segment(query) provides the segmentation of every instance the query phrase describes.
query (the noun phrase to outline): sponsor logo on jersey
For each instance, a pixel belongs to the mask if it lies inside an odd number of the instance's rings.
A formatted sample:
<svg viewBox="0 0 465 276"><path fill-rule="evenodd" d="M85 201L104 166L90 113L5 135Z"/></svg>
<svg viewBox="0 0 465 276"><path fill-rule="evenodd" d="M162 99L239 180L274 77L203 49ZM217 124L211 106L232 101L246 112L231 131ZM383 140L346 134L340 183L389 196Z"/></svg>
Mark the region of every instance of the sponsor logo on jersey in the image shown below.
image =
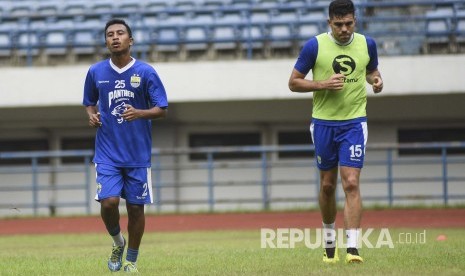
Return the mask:
<svg viewBox="0 0 465 276"><path fill-rule="evenodd" d="M342 74L347 77L344 79L344 83L353 83L358 82L358 78L349 78L348 76L352 74L355 70L356 66L354 59L349 56L345 55L340 55L336 57L335 57L332 64L333 69L335 73L339 73Z"/></svg>

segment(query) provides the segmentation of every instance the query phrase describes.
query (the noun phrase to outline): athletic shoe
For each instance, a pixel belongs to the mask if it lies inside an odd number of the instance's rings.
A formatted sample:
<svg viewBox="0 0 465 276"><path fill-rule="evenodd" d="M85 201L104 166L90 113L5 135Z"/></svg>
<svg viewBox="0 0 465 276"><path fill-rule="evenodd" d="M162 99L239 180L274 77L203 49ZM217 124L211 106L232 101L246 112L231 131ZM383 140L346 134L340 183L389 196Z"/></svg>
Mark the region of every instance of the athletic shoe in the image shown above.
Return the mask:
<svg viewBox="0 0 465 276"><path fill-rule="evenodd" d="M359 255L358 250L355 248L348 248L347 251L346 259L345 260L346 264L355 263L363 263L363 258L360 256Z"/></svg>
<svg viewBox="0 0 465 276"><path fill-rule="evenodd" d="M126 261L124 264L124 272L132 273L136 273L140 272L138 270L135 262L130 262Z"/></svg>
<svg viewBox="0 0 465 276"><path fill-rule="evenodd" d="M329 264L334 264L338 262L339 262L338 251L338 247L336 242L336 246L332 248L325 248L323 258L323 262ZM327 256L329 255L333 255L333 257L331 258ZM332 250L334 250L334 254L330 254L333 253Z"/></svg>
<svg viewBox="0 0 465 276"><path fill-rule="evenodd" d="M113 245L111 254L110 255L108 262L108 268L111 270L109 271L115 272L120 270L122 266L122 259L126 243L126 241L124 238L124 242L123 246L119 246Z"/></svg>

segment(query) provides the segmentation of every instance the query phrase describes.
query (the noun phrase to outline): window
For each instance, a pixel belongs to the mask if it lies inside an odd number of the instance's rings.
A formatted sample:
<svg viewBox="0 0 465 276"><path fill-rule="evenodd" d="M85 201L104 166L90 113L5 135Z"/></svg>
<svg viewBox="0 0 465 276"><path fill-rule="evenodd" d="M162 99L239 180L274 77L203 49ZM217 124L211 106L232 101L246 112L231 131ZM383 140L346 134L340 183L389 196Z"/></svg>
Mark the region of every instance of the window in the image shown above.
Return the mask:
<svg viewBox="0 0 465 276"><path fill-rule="evenodd" d="M208 134L191 134L189 137L189 146L192 148L207 147L236 146L261 146L261 137L259 133L210 133ZM254 159L260 157L260 152L230 152L226 153L220 153L214 154L214 160L237 159ZM189 155L190 160L206 160L207 158L206 154L193 153Z"/></svg>
<svg viewBox="0 0 465 276"><path fill-rule="evenodd" d="M20 140L16 139L14 140L0 140L0 152L17 152L40 151L49 151L49 144L47 139L28 139ZM5 159L1 158L0 161L0 165L30 165L32 161L30 158L12 159ZM47 158L39 158L38 160L40 164L47 164L50 160Z"/></svg>
<svg viewBox="0 0 465 276"><path fill-rule="evenodd" d="M278 133L278 145L282 146L289 145L306 145L311 146L312 142L311 136L309 131L284 131ZM279 158L311 158L315 155L313 151L281 151L277 154Z"/></svg>
<svg viewBox="0 0 465 276"><path fill-rule="evenodd" d="M63 138L61 141L61 149L64 150L93 150L94 148L95 141L94 137L90 138ZM84 157L63 157L62 159L62 163L64 164L77 163L81 163L84 161Z"/></svg>
<svg viewBox="0 0 465 276"><path fill-rule="evenodd" d="M465 128L449 128L445 129L439 128L434 129L402 129L398 130L398 143L415 143L440 142L465 141ZM399 149L399 156L418 155L429 155L433 154L436 155L441 154L441 149L432 148L432 149L408 148L404 149ZM448 154L465 154L465 148L454 148L447 151Z"/></svg>

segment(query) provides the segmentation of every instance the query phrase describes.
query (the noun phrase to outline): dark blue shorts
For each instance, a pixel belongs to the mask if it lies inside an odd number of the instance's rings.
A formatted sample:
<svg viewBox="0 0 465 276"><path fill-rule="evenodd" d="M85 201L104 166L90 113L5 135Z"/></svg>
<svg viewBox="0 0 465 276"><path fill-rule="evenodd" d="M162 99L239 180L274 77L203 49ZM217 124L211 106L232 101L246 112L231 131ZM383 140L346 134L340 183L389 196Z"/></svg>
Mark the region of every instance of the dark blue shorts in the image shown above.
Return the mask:
<svg viewBox="0 0 465 276"><path fill-rule="evenodd" d="M343 166L359 168L363 168L365 153L365 148L368 136L367 121L349 123L345 123L340 125L332 124L320 124L316 119L310 124L310 129L315 148L315 152L316 162L319 169L326 171L338 166L338 165Z"/></svg>
<svg viewBox="0 0 465 276"><path fill-rule="evenodd" d="M95 200L99 201L111 197L123 197L128 203L141 205L153 203L151 175L151 168L141 167L143 168L128 168L116 167L104 164L95 164L96 170L97 191L96 192Z"/></svg>

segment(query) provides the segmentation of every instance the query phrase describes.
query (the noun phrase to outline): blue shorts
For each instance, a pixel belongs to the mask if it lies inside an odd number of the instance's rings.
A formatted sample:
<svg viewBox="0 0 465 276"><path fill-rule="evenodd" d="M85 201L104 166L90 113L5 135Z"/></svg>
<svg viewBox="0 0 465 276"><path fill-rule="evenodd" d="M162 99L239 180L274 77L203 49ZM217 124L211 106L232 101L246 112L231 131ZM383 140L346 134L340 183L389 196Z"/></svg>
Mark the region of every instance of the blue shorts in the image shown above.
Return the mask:
<svg viewBox="0 0 465 276"><path fill-rule="evenodd" d="M368 136L367 122L362 120L363 121L356 120L340 124L328 122L330 123L321 123L321 120L313 120L310 126L310 130L315 149L316 162L319 169L325 171L337 167L338 165L343 166L359 168L363 168L365 153L365 149Z"/></svg>
<svg viewBox="0 0 465 276"><path fill-rule="evenodd" d="M107 198L114 197L123 197L128 203L141 205L153 203L151 175L151 168L132 168L116 167L104 164L95 164L96 170L97 191L96 192L95 200L100 201Z"/></svg>

